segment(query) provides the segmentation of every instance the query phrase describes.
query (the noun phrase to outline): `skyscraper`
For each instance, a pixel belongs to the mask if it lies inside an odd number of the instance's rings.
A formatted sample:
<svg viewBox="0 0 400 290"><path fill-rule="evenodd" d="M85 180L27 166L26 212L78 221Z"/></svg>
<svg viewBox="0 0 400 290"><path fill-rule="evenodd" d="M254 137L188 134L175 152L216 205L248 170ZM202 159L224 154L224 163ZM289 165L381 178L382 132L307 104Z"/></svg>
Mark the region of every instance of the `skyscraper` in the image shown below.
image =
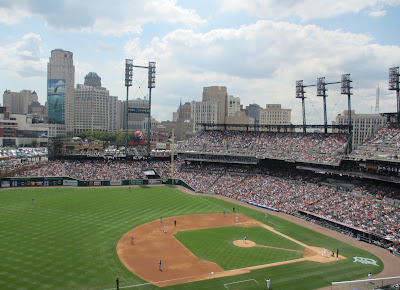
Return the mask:
<svg viewBox="0 0 400 290"><path fill-rule="evenodd" d="M65 127L65 133L68 137L72 137L74 132L74 107L75 95L74 91L75 73L75 68L73 62L73 53L71 52L60 49L52 50L48 65L47 88L48 117L50 123L54 123L56 127L60 127L56 129L56 132L60 132L62 127Z"/></svg>
<svg viewBox="0 0 400 290"><path fill-rule="evenodd" d="M8 107L8 111L12 114L27 114L29 105L30 105L34 102L38 102L38 96L36 92L34 90L33 92L29 90L23 90L20 92L11 92L10 90L6 90L3 95L3 101L4 107Z"/></svg>
<svg viewBox="0 0 400 290"><path fill-rule="evenodd" d="M96 74L98 73L93 72L89 72L85 77L84 85L87 86L101 87L101 78Z"/></svg>
<svg viewBox="0 0 400 290"><path fill-rule="evenodd" d="M85 76L85 85L78 84L75 90L75 134L83 133L89 130L96 131L114 132L118 130L116 114L117 110L117 97L110 96L108 90L101 86L101 79L94 71Z"/></svg>
<svg viewBox="0 0 400 290"><path fill-rule="evenodd" d="M224 124L225 122L225 118L227 115L227 99L228 95L227 92L227 88L224 86L211 86L209 87L203 87L203 95L202 100L203 102L210 101L215 101L217 102L219 107L218 110L219 110L217 123Z"/></svg>

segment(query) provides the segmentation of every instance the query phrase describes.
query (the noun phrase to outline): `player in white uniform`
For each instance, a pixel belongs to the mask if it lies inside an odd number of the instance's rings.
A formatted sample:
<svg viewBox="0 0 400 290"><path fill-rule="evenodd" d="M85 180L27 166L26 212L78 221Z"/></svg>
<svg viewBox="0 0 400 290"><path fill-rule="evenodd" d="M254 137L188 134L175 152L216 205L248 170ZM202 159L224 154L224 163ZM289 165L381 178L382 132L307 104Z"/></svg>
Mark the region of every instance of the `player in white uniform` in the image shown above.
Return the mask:
<svg viewBox="0 0 400 290"><path fill-rule="evenodd" d="M327 257L328 255L328 250L326 249L324 249L324 253L321 255Z"/></svg>
<svg viewBox="0 0 400 290"><path fill-rule="evenodd" d="M266 278L267 288L268 289L270 289L270 278L268 278L267 280Z"/></svg>

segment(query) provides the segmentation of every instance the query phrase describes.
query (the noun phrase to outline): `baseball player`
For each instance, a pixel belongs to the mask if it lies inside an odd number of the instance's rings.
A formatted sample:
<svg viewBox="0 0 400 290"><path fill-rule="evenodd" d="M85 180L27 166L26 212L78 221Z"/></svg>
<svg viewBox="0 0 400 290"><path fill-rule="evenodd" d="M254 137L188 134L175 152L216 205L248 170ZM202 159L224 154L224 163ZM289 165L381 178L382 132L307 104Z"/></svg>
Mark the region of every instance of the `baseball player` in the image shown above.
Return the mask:
<svg viewBox="0 0 400 290"><path fill-rule="evenodd" d="M268 289L270 289L270 278L268 278L267 280L266 278L267 288Z"/></svg>
<svg viewBox="0 0 400 290"><path fill-rule="evenodd" d="M328 253L328 250L326 249L324 249L324 254L323 252L322 256L327 257Z"/></svg>
<svg viewBox="0 0 400 290"><path fill-rule="evenodd" d="M165 224L164 229L164 233L167 233L167 228Z"/></svg>
<svg viewBox="0 0 400 290"><path fill-rule="evenodd" d="M160 223L164 222L161 220L163 220L161 215L160 218Z"/></svg>
<svg viewBox="0 0 400 290"><path fill-rule="evenodd" d="M244 243L246 244L247 237L246 235L243 239Z"/></svg>
<svg viewBox="0 0 400 290"><path fill-rule="evenodd" d="M131 239L131 245L135 244L134 243L134 239L132 234Z"/></svg>
<svg viewBox="0 0 400 290"><path fill-rule="evenodd" d="M162 263L161 258L159 261L159 271L163 272L162 271L162 265L161 267Z"/></svg>
<svg viewBox="0 0 400 290"><path fill-rule="evenodd" d="M238 223L238 216L236 216L236 223Z"/></svg>

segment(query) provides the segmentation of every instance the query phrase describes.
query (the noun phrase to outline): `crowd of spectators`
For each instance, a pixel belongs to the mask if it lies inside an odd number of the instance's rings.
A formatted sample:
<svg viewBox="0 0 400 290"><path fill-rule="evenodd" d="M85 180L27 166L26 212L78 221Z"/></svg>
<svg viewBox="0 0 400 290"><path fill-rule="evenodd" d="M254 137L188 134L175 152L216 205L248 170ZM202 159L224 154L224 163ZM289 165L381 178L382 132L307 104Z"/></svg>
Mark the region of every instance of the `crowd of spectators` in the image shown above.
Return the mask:
<svg viewBox="0 0 400 290"><path fill-rule="evenodd" d="M354 227L381 235L392 241L400 241L400 189L381 185L372 181L343 188L325 180L325 176L290 168L266 168L255 165L193 163L176 160L173 177L183 181L199 193L211 193L260 204L292 215L301 210ZM237 154L279 159L289 159L311 163L338 164L341 152L346 145L348 135L342 134L258 132L218 131L202 131L176 147L176 152L198 152L214 154ZM66 176L80 180L109 180L142 179L146 178L143 172L147 169L153 169L163 179L172 177L170 161L155 161L108 159L79 161L52 161L20 173L15 176L43 176ZM400 155L400 125L388 124L376 133L370 140L366 140L351 156L359 158L386 156L398 160ZM344 183L352 183L352 179L340 181Z"/></svg>
<svg viewBox="0 0 400 290"><path fill-rule="evenodd" d="M203 131L193 136L185 142L177 145L176 152L196 152L216 154L234 154L288 160L286 159L305 162L312 162L330 164L339 164L341 156L347 143L347 134L300 133L288 132L284 133L276 132L252 131L240 131L217 130L213 131Z"/></svg>
<svg viewBox="0 0 400 290"><path fill-rule="evenodd" d="M83 161L79 160L73 161L66 160L62 161L58 160L50 161L46 164L42 166L37 166L16 174L13 176L18 177L26 177L30 176L35 177L65 177L65 176L80 180L113 180L136 179L144 179L145 177L143 173L144 170L150 168L154 169L160 172L160 176L168 176L169 168L164 162L150 162L133 160L133 161L104 159L99 160L87 160Z"/></svg>
<svg viewBox="0 0 400 290"><path fill-rule="evenodd" d="M197 163L192 164L176 160L174 168L174 178L182 180L199 193L212 193L251 202L270 207L289 214L302 210L364 230L373 232L394 241L400 239L400 189L376 186L372 183L368 184L354 185L351 190L343 190L338 186L328 184L323 180L323 176L287 168L263 168L252 165L237 165ZM87 161L52 161L42 166L25 171L17 176L49 176L58 177L67 176L81 180L107 180L144 179L143 170L152 168L163 178L171 177L170 161L153 161L149 162L134 160L130 161L122 160L89 160Z"/></svg>
<svg viewBox="0 0 400 290"><path fill-rule="evenodd" d="M252 169L246 172L233 168L229 169L222 165L223 170L215 165L209 166L203 165L201 169L182 165L184 169L178 174L180 178L190 185L196 192L213 193L223 195L231 198L254 202L261 205L270 207L289 214L293 214L299 210L307 211L344 224L381 235L390 240L397 242L400 238L400 189L372 185L355 185L352 190L345 190L337 186L323 184L321 177L313 177L284 170L261 170L256 173Z"/></svg>
<svg viewBox="0 0 400 290"><path fill-rule="evenodd" d="M354 158L363 159L367 159L394 160L400 161L400 123L388 123L374 134L372 137L366 140L359 146L355 149L349 157Z"/></svg>

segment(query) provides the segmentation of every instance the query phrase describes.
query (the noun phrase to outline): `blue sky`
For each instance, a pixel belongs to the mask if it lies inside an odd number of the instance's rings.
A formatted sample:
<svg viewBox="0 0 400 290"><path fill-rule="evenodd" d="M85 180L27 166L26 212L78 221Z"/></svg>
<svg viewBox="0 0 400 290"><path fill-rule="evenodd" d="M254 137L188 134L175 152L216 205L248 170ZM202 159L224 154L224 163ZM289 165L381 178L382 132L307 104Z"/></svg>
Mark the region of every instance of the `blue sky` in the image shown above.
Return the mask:
<svg viewBox="0 0 400 290"><path fill-rule="evenodd" d="M74 84L82 84L87 72L96 72L102 79L102 85L121 100L126 100L126 89L124 85L125 58L133 59L135 65L147 66L149 61L156 61L156 87L152 92L152 115L159 121L172 119L172 112L176 111L180 101L201 101L202 87L217 85L226 86L229 94L240 98L243 105L256 103L264 107L269 103L281 103L282 107L292 109L292 124L302 124L301 101L295 98L295 80L304 80L304 84L315 84L318 77L326 77L327 82L340 81L341 74L350 73L353 81L354 93L351 106L358 113L375 113L376 87L380 86L380 112L393 112L396 107L395 92L388 90L388 68L400 66L400 0L263 0L207 0L197 1L157 0L114 1L42 0L0 0L0 89L15 91L26 89L36 91L42 104L46 102L47 64L52 50L58 48L73 52L76 72ZM329 123L347 107L347 97L340 95L340 85L328 85L327 114ZM306 88L307 123L323 124L322 99L316 96L315 88ZM147 96L146 69L136 69L133 84L129 91L130 98Z"/></svg>

